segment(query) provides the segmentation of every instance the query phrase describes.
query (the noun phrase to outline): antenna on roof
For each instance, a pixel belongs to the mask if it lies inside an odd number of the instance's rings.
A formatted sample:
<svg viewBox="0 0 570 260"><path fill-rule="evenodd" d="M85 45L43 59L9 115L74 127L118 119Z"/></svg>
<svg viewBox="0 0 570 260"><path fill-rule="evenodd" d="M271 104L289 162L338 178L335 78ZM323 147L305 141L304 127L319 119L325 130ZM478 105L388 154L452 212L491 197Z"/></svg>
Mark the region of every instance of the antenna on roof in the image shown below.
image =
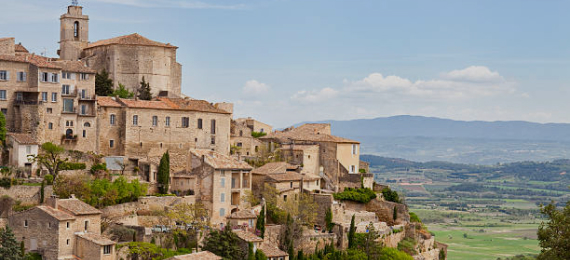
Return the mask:
<svg viewBox="0 0 570 260"><path fill-rule="evenodd" d="M78 6L78 0L72 0L72 6Z"/></svg>

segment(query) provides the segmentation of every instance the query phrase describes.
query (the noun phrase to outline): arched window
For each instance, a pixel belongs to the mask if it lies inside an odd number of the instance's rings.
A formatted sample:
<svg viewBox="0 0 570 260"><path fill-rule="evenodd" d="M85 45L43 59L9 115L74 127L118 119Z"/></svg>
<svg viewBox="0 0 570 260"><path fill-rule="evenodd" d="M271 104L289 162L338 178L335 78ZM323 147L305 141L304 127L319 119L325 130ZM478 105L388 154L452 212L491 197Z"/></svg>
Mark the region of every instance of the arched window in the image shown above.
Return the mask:
<svg viewBox="0 0 570 260"><path fill-rule="evenodd" d="M89 122L85 122L87 123L84 123L84 127L91 127L90 123Z"/></svg>
<svg viewBox="0 0 570 260"><path fill-rule="evenodd" d="M68 139L72 139L73 137L73 130L71 129L67 129L66 132L66 138Z"/></svg>
<svg viewBox="0 0 570 260"><path fill-rule="evenodd" d="M75 22L74 23L74 37L78 38L79 36L79 22L77 21Z"/></svg>

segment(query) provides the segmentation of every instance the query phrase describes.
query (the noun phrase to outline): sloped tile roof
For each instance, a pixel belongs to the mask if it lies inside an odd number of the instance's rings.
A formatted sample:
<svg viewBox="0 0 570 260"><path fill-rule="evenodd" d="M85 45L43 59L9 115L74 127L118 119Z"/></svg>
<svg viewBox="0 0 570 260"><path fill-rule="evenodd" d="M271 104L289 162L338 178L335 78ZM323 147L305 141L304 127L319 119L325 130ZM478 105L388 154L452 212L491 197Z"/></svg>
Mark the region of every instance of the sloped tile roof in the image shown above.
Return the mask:
<svg viewBox="0 0 570 260"><path fill-rule="evenodd" d="M191 153L195 156L199 158L205 157L205 162L211 166L216 169L227 169L246 170L250 170L253 168L245 162L236 159L230 156L215 152L210 150L200 149L191 149Z"/></svg>
<svg viewBox="0 0 570 260"><path fill-rule="evenodd" d="M98 106L122 107L122 106L131 108L152 109L172 110L191 111L205 112L223 114L232 114L224 110L216 108L215 106L208 102L203 100L195 100L179 98L167 98L163 97L153 100L143 100L127 99L108 97L98 97Z"/></svg>
<svg viewBox="0 0 570 260"><path fill-rule="evenodd" d="M62 69L49 58L33 54L25 53L19 53L16 55L0 55L0 60L4 61L8 61L26 63L32 64L38 67L47 68L58 69Z"/></svg>
<svg viewBox="0 0 570 260"><path fill-rule="evenodd" d="M220 260L223 258L208 251L200 251L202 252L191 253L193 254L181 255L176 256L166 259L169 260Z"/></svg>
<svg viewBox="0 0 570 260"><path fill-rule="evenodd" d="M253 170L252 173L255 174L265 175L269 174L273 174L284 173L288 170L295 170L299 167L298 166L292 165L286 162L271 162Z"/></svg>
<svg viewBox="0 0 570 260"><path fill-rule="evenodd" d="M285 252L281 250L277 247L268 243L262 243L259 247L259 249L263 251L263 252L268 258L277 257L283 257L288 256L288 253Z"/></svg>
<svg viewBox="0 0 570 260"><path fill-rule="evenodd" d="M230 112L220 109L216 107L208 101L202 100L190 99L176 98L172 98L160 97L158 99L168 104L172 107L178 109L183 110L196 111L216 113L231 114Z"/></svg>
<svg viewBox="0 0 570 260"><path fill-rule="evenodd" d="M119 107L123 106L119 103L115 97L101 96L97 96L97 104L98 106L109 107Z"/></svg>
<svg viewBox="0 0 570 260"><path fill-rule="evenodd" d="M335 136L330 133L330 124L305 124L296 128L292 127L281 131L277 131L260 138L266 140L276 140L282 143L285 143L292 140L297 141L325 142L342 143L352 143L357 144L360 142L336 136Z"/></svg>
<svg viewBox="0 0 570 260"><path fill-rule="evenodd" d="M126 35L108 39L97 41L88 45L86 49L92 48L100 46L111 45L130 45L147 46L151 46L171 48L179 48L168 43L166 44L159 42L151 40L136 33L132 34Z"/></svg>
<svg viewBox="0 0 570 260"><path fill-rule="evenodd" d="M38 145L39 143L34 139L32 135L24 133L8 133L7 135L11 137L17 142L20 144Z"/></svg>
<svg viewBox="0 0 570 260"><path fill-rule="evenodd" d="M257 215L255 214L250 210L241 210L231 214L228 218L231 219L250 219L257 218Z"/></svg>
<svg viewBox="0 0 570 260"><path fill-rule="evenodd" d="M294 172L285 172L287 173L274 174L270 174L266 176L267 181L272 182L294 181L300 181L302 177L302 175L298 173Z"/></svg>
<svg viewBox="0 0 570 260"><path fill-rule="evenodd" d="M58 209L55 209L49 206L48 206L43 205L34 207L48 214L56 219L60 221L67 220L74 220L75 218L74 216L68 213Z"/></svg>
<svg viewBox="0 0 570 260"><path fill-rule="evenodd" d="M174 109L173 107L166 103L158 100L144 100L124 99L120 99L120 101L128 107L133 108L139 108L160 109Z"/></svg>
<svg viewBox="0 0 570 260"><path fill-rule="evenodd" d="M263 239L252 233L247 231L241 230L233 230L234 233L241 239L247 242L263 242Z"/></svg>
<svg viewBox="0 0 570 260"><path fill-rule="evenodd" d="M96 73L96 71L86 66L80 61L70 61L58 60L60 61L55 61L55 65L56 63L62 70L72 72L76 72L94 74Z"/></svg>
<svg viewBox="0 0 570 260"><path fill-rule="evenodd" d="M101 235L100 235L93 233L78 233L77 236L92 242L99 245L112 245L116 244L115 242Z"/></svg>
<svg viewBox="0 0 570 260"><path fill-rule="evenodd" d="M28 53L30 52L20 43L19 43L15 45L15 52L19 52Z"/></svg>
<svg viewBox="0 0 570 260"><path fill-rule="evenodd" d="M70 199L59 199L57 203L59 209L62 209L72 213L72 214L77 215L87 215L102 214L100 213L102 212L95 208L84 202L77 199L72 198Z"/></svg>

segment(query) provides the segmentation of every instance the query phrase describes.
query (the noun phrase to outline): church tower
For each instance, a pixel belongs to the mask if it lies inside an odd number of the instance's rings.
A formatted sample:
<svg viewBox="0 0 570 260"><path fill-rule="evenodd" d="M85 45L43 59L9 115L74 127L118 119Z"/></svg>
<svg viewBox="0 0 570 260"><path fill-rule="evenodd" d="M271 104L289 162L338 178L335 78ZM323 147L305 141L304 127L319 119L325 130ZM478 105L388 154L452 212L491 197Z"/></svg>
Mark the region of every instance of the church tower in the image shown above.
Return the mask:
<svg viewBox="0 0 570 260"><path fill-rule="evenodd" d="M58 53L61 59L66 60L78 60L81 56L82 50L88 46L88 23L89 19L87 15L82 15L82 7L77 4L77 0L73 0L72 5L68 6L68 11L60 17L60 49Z"/></svg>

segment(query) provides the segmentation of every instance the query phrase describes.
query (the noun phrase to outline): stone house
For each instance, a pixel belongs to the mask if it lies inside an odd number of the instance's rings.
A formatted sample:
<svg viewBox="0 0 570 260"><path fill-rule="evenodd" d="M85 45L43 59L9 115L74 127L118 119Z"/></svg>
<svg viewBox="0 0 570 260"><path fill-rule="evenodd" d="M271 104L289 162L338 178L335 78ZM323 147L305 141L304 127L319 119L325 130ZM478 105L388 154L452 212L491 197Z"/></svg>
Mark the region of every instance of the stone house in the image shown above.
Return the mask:
<svg viewBox="0 0 570 260"><path fill-rule="evenodd" d="M256 156L264 147L262 141L252 136L252 132L265 133L271 133L272 129L270 125L260 122L251 118L238 118L240 119L233 120L231 126L231 144L234 150L235 149L234 153L243 156Z"/></svg>
<svg viewBox="0 0 570 260"><path fill-rule="evenodd" d="M84 151L92 150L95 138L95 110L94 71L86 67L79 61L56 61L50 58L28 53L23 46L14 44L14 38L0 39L0 48L4 48L0 53L4 53L0 58L0 109L6 115L7 129L11 132L28 133L39 143L50 142L62 145L68 149Z"/></svg>
<svg viewBox="0 0 570 260"><path fill-rule="evenodd" d="M270 148L275 147L275 144L279 144L284 159L290 163L302 165L314 171L318 168L318 172L311 172L312 174L320 176L325 181L321 185L322 188L332 191L336 191L341 190L345 187L360 187L361 183L361 177L365 178L365 183L371 188L373 175L369 174L359 174L360 156L360 143L356 141L332 135L330 124L305 124L298 127L291 127L281 131L276 131L262 138Z"/></svg>
<svg viewBox="0 0 570 260"><path fill-rule="evenodd" d="M220 260L223 258L208 251L202 251L200 252L196 252L191 254L174 256L165 260Z"/></svg>
<svg viewBox="0 0 570 260"><path fill-rule="evenodd" d="M281 250L277 247L269 243L265 242L260 245L259 249L262 250L267 257L268 260L289 260L289 254Z"/></svg>
<svg viewBox="0 0 570 260"><path fill-rule="evenodd" d="M255 229L257 221L257 215L250 210L248 209L244 209L233 213L228 217L227 218L231 227L235 229L239 228L243 228L247 230L250 229Z"/></svg>
<svg viewBox="0 0 570 260"><path fill-rule="evenodd" d="M243 252L248 252L249 247L249 243L253 243L253 252L255 253L261 245L263 243L264 239L248 231L240 229L236 229L232 230L238 237L240 241L239 246L245 251Z"/></svg>
<svg viewBox="0 0 570 260"><path fill-rule="evenodd" d="M8 133L6 141L8 149L9 164L16 167L20 167L25 168L26 172L29 176L34 173L37 166L36 163L28 161L29 156L34 156L38 154L38 144L32 136L28 134L18 133Z"/></svg>
<svg viewBox="0 0 570 260"><path fill-rule="evenodd" d="M210 224L224 226L227 218L232 213L247 208L251 205L244 200L246 192L251 192L252 177L251 172L252 167L245 162L237 160L231 156L204 149L192 149L189 169L193 169L187 174L196 176L195 191L196 201L203 203L205 207L211 214Z"/></svg>
<svg viewBox="0 0 570 260"><path fill-rule="evenodd" d="M298 200L302 190L306 190L312 192L320 190L320 177L316 175L300 173L301 167L284 162L270 162L252 171L253 179L254 194L259 197L264 188L265 183L273 186L278 191L280 200L278 200L278 203L284 203L289 199Z"/></svg>
<svg viewBox="0 0 570 260"><path fill-rule="evenodd" d="M119 83L123 84L132 91L138 88L143 77L150 84L153 95L157 95L163 91L176 96L181 96L181 66L176 60L176 51L178 47L150 40L136 33L104 40L89 42L89 17L83 14L82 6L68 6L67 12L60 17L60 49L58 53L62 60L76 61L81 59L91 68L97 71L107 70L116 87Z"/></svg>
<svg viewBox="0 0 570 260"><path fill-rule="evenodd" d="M143 180L152 183L156 182L157 166L164 152L169 151L171 171L176 172L184 171L189 167L190 149L204 149L213 150L222 154L229 154L230 129L231 111L224 110L227 104L211 104L206 101L188 99L160 97L152 101L125 99L110 97L97 97L98 110L97 115L98 134L96 149L101 154L111 156L125 156L141 169L139 173Z"/></svg>
<svg viewBox="0 0 570 260"><path fill-rule="evenodd" d="M45 204L20 212L14 213L8 217L8 225L13 229L16 239L23 241L26 252L39 252L47 260L74 259L78 258L86 260L115 260L114 242L100 235L101 215L100 211L77 199L59 199L51 197L47 199Z"/></svg>

